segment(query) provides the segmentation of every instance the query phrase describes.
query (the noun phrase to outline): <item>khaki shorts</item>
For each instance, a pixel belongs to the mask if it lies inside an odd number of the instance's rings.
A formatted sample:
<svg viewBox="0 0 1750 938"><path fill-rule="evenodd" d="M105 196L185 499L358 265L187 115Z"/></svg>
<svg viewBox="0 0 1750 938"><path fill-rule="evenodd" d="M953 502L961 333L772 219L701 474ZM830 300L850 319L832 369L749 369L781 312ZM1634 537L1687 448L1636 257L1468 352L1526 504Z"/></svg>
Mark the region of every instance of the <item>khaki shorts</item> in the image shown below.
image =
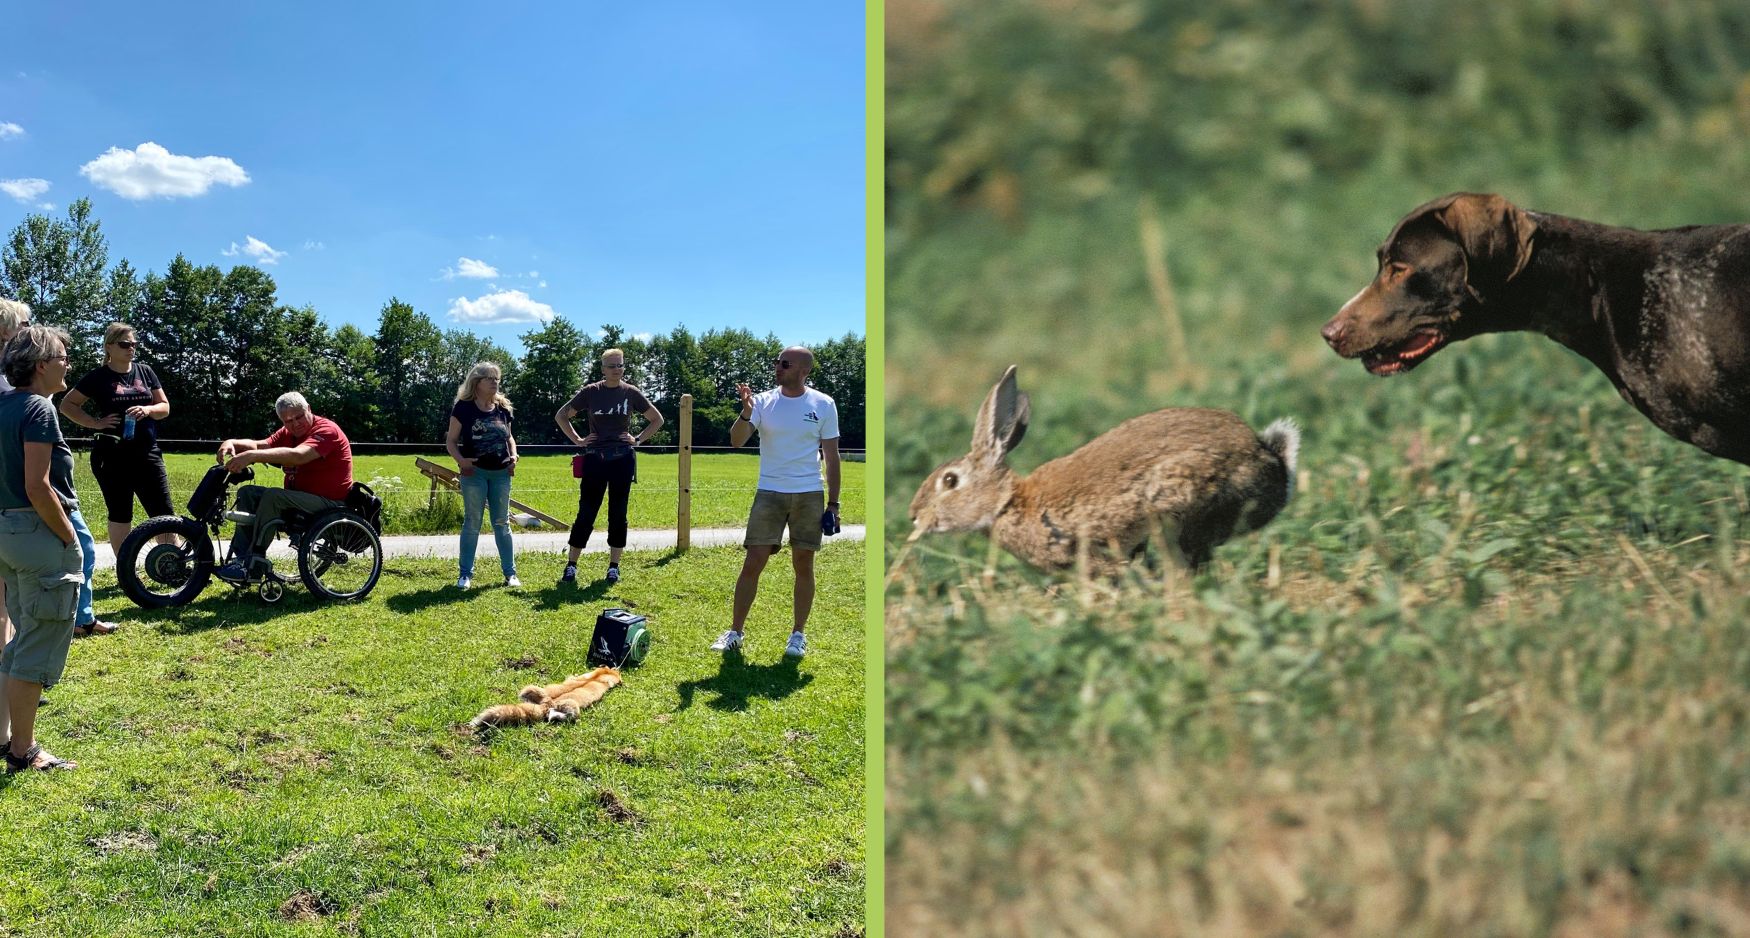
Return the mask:
<svg viewBox="0 0 1750 938"><path fill-rule="evenodd" d="M784 530L788 525L792 549L820 550L822 544L821 517L825 509L824 492L784 493L767 490L757 490L750 514L744 542L745 547L782 545Z"/></svg>
<svg viewBox="0 0 1750 938"><path fill-rule="evenodd" d="M7 584L6 605L14 626L14 637L0 653L0 674L50 687L59 680L65 667L83 576L83 553L78 542L66 546L31 509L13 509L0 513L0 575Z"/></svg>

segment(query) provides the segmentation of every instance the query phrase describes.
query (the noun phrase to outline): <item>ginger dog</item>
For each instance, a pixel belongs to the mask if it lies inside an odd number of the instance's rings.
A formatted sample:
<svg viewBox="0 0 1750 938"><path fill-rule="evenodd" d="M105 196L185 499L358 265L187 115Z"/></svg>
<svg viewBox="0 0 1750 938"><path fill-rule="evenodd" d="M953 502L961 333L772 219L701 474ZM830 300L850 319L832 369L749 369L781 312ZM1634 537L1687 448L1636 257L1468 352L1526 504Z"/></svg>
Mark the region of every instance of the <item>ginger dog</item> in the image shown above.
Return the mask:
<svg viewBox="0 0 1750 938"><path fill-rule="evenodd" d="M524 725L542 722L563 722L575 720L580 711L597 701L613 687L621 683L620 672L615 668L601 667L580 675L572 675L562 682L545 686L531 685L524 687L518 695L522 703L499 705L486 708L468 724L475 728Z"/></svg>

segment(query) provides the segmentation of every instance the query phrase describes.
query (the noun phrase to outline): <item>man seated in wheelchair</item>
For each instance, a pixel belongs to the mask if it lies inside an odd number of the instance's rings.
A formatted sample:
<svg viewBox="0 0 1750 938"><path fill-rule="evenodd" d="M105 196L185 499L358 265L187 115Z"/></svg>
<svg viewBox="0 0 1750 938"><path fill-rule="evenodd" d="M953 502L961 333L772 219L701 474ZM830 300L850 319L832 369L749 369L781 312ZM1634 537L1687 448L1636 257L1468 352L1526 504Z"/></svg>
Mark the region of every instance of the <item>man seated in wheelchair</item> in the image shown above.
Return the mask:
<svg viewBox="0 0 1750 938"><path fill-rule="evenodd" d="M238 583L261 575L271 568L265 556L279 526L270 522L301 514L307 517L327 509L342 507L352 486L352 457L349 439L333 421L313 414L306 399L295 391L282 394L275 403L276 414L283 425L264 440L232 439L222 442L217 457L233 474L252 464L265 463L284 468L285 488L246 484L238 490L233 516L249 516L252 520L238 520L231 544L231 561L215 572L219 578Z"/></svg>

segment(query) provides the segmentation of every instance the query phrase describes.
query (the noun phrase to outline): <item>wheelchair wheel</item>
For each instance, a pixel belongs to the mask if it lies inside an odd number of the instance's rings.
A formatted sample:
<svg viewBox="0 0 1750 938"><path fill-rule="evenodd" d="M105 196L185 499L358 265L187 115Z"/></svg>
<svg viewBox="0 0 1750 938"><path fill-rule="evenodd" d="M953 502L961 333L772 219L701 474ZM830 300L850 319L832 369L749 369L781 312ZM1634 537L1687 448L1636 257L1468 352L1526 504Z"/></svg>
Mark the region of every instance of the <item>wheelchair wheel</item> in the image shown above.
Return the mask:
<svg viewBox="0 0 1750 938"><path fill-rule="evenodd" d="M185 604L193 600L207 585L213 570L213 545L206 527L196 521L176 516L166 516L148 520L134 529L118 548L116 558L117 583L128 598L143 608L161 608ZM168 543L157 543L162 536Z"/></svg>
<svg viewBox="0 0 1750 938"><path fill-rule="evenodd" d="M363 598L375 586L382 569L382 547L377 534L363 517L345 510L331 510L312 518L298 553L299 575L308 590L318 598L343 601Z"/></svg>

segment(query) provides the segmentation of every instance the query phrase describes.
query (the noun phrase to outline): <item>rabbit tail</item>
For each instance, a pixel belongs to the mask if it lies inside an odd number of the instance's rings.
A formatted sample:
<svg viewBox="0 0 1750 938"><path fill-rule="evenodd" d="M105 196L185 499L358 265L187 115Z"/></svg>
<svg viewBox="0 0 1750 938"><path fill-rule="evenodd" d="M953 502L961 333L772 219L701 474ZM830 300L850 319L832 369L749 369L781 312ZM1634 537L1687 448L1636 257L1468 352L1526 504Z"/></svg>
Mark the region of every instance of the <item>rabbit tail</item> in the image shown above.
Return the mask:
<svg viewBox="0 0 1750 938"><path fill-rule="evenodd" d="M1265 447L1276 454L1283 460L1288 476L1287 496L1292 496L1298 455L1301 439L1301 430L1292 418L1283 417L1273 422L1260 435L1260 439Z"/></svg>

